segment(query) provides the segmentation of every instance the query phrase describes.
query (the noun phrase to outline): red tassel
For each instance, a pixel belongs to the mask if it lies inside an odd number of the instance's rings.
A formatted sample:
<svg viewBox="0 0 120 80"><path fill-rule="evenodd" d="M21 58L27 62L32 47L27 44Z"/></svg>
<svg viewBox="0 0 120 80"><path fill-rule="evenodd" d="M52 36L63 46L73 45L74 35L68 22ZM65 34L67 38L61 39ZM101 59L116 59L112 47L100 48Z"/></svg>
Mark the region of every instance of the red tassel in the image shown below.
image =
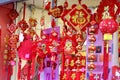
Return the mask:
<svg viewBox="0 0 120 80"><path fill-rule="evenodd" d="M20 76L21 72L21 59L19 57L18 69L18 80L21 78L21 74Z"/></svg>
<svg viewBox="0 0 120 80"><path fill-rule="evenodd" d="M27 80L30 80L30 76L31 66L31 61L28 61L28 71Z"/></svg>
<svg viewBox="0 0 120 80"><path fill-rule="evenodd" d="M51 25L53 29L56 25L56 23L54 19L52 19Z"/></svg>

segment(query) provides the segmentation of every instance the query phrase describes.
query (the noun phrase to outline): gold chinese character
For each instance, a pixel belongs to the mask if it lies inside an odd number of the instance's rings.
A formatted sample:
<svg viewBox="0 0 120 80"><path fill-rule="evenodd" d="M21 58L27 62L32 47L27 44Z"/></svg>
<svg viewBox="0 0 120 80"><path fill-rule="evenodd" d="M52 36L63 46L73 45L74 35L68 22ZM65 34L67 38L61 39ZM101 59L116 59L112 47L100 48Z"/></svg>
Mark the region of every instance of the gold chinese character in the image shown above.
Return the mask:
<svg viewBox="0 0 120 80"><path fill-rule="evenodd" d="M81 76L80 75L80 80L85 80L85 76L83 72Z"/></svg>
<svg viewBox="0 0 120 80"><path fill-rule="evenodd" d="M82 66L85 66L85 60L82 60L81 63Z"/></svg>
<svg viewBox="0 0 120 80"><path fill-rule="evenodd" d="M75 79L76 76L74 72L71 76L72 79L75 80Z"/></svg>
<svg viewBox="0 0 120 80"><path fill-rule="evenodd" d="M74 66L74 60L71 60L70 66Z"/></svg>

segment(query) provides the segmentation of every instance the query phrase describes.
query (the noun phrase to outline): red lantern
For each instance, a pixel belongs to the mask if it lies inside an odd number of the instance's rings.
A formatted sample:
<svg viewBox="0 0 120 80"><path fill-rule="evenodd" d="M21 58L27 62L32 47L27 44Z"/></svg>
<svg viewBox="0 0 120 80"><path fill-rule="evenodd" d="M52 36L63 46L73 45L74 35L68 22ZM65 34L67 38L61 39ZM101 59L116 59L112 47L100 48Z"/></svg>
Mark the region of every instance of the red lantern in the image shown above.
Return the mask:
<svg viewBox="0 0 120 80"><path fill-rule="evenodd" d="M109 33L113 34L118 28L118 24L117 23L114 19L110 18L106 18L108 19L104 19L104 20L100 22L99 27L102 33L104 34L105 33Z"/></svg>
<svg viewBox="0 0 120 80"><path fill-rule="evenodd" d="M90 53L89 55L88 53L88 61L94 62L96 59L96 55L95 57L94 53Z"/></svg>
<svg viewBox="0 0 120 80"><path fill-rule="evenodd" d="M89 28L89 32L90 34L94 34L96 31L94 27L93 28Z"/></svg>
<svg viewBox="0 0 120 80"><path fill-rule="evenodd" d="M93 53L96 49L96 47L92 44L91 44L88 49L90 53L92 51Z"/></svg>
<svg viewBox="0 0 120 80"><path fill-rule="evenodd" d="M93 35L92 34L89 38L90 43L91 42L95 42L96 40L95 36Z"/></svg>
<svg viewBox="0 0 120 80"><path fill-rule="evenodd" d="M96 67L94 63L90 63L88 66L88 70L90 70L90 71L95 69L95 67Z"/></svg>
<svg viewBox="0 0 120 80"><path fill-rule="evenodd" d="M77 45L79 46L76 46L77 51L78 50L82 50L82 46L81 45Z"/></svg>

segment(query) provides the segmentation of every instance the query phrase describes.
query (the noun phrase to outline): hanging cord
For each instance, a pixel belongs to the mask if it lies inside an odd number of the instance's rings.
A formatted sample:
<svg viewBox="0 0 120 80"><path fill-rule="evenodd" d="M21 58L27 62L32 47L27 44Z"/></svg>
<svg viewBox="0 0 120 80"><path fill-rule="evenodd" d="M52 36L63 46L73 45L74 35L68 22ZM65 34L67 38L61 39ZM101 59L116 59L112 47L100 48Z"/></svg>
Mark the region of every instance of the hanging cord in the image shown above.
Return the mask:
<svg viewBox="0 0 120 80"><path fill-rule="evenodd" d="M25 20L25 15L26 7L26 3L24 2L23 14L23 20Z"/></svg>
<svg viewBox="0 0 120 80"><path fill-rule="evenodd" d="M78 3L81 4L81 0L78 0Z"/></svg>

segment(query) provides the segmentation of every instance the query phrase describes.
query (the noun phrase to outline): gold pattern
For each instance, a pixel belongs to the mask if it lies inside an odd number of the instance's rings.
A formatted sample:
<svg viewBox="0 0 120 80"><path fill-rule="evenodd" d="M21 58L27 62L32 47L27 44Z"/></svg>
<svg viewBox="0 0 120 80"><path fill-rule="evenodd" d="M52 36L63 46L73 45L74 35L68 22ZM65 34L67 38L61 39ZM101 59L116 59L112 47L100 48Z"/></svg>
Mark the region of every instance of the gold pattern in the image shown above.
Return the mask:
<svg viewBox="0 0 120 80"><path fill-rule="evenodd" d="M72 79L75 80L75 79L76 76L74 72L71 76Z"/></svg>
<svg viewBox="0 0 120 80"><path fill-rule="evenodd" d="M76 8L79 10L82 8L81 4L80 6L79 4Z"/></svg>
<svg viewBox="0 0 120 80"><path fill-rule="evenodd" d="M72 16L72 22L74 22L76 24L82 25L83 24L87 21L86 20L84 17L84 13L81 11L76 11L75 15Z"/></svg>
<svg viewBox="0 0 120 80"><path fill-rule="evenodd" d="M70 66L74 66L75 62L74 64L74 60L71 60Z"/></svg>
<svg viewBox="0 0 120 80"><path fill-rule="evenodd" d="M65 61L65 65L67 68L68 64L67 61Z"/></svg>
<svg viewBox="0 0 120 80"><path fill-rule="evenodd" d="M66 74L64 73L62 80L66 79Z"/></svg>
<svg viewBox="0 0 120 80"><path fill-rule="evenodd" d="M80 75L80 80L85 80L85 76L83 72L81 76Z"/></svg>

